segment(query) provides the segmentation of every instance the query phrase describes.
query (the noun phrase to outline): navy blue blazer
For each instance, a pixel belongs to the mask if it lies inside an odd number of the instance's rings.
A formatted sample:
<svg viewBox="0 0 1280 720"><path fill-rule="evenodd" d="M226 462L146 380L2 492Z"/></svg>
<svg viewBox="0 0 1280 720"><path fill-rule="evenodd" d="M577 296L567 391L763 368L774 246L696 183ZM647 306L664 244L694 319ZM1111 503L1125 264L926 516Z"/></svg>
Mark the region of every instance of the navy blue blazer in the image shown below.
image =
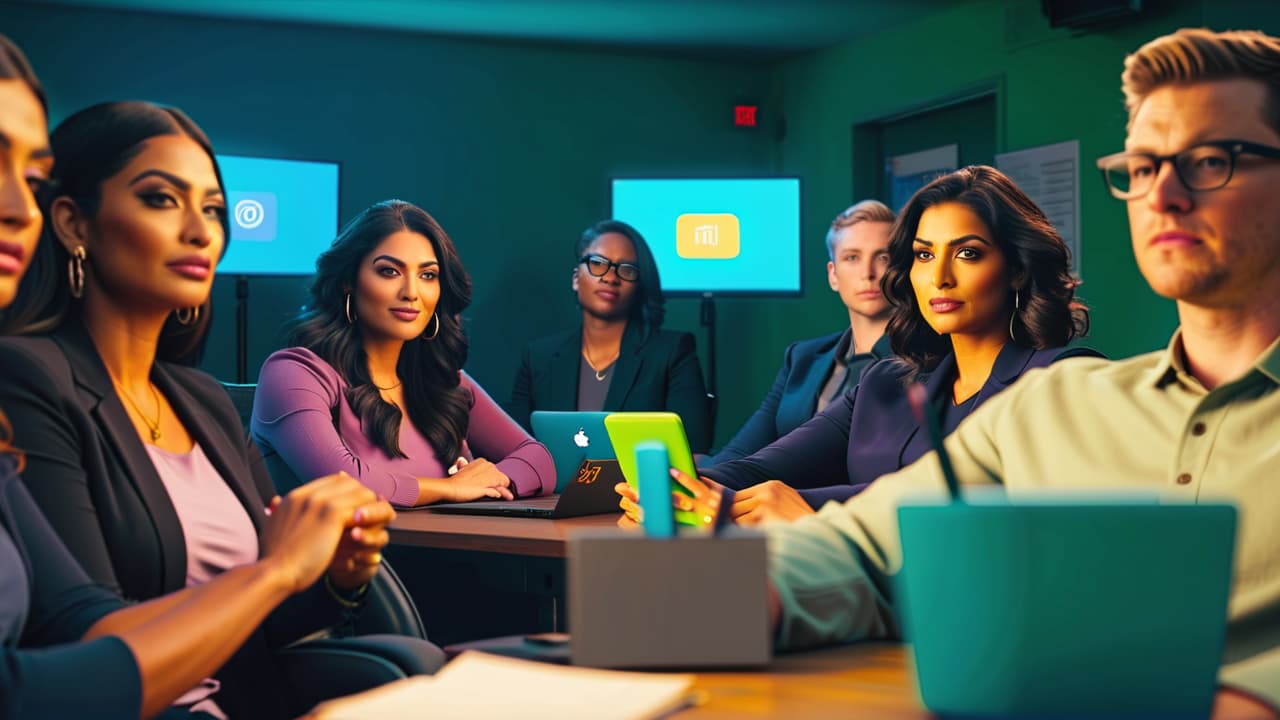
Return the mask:
<svg viewBox="0 0 1280 720"><path fill-rule="evenodd" d="M640 329L632 323L626 328L603 409L607 411L669 411L680 415L692 452L707 452L712 438L710 407L692 333L658 330L642 341ZM530 415L535 410L576 411L583 330L579 328L535 340L526 347L507 408L509 415L531 432Z"/></svg>
<svg viewBox="0 0 1280 720"><path fill-rule="evenodd" d="M851 334L850 329L834 334L798 341L788 346L784 354L784 361L772 386L759 407L731 440L706 462L708 466L748 456L769 445L809 420L815 414L819 397L830 375L838 350ZM887 335L882 335L871 349L871 355L878 360L892 355Z"/></svg>
<svg viewBox="0 0 1280 720"><path fill-rule="evenodd" d="M882 475L893 472L913 462L931 449L926 432L922 433L908 404L902 384L909 367L895 357L877 362L864 372L858 387L782 439L748 457L704 469L703 474L731 489L741 489L776 478L800 490L800 494L816 509L829 500L842 501L853 496ZM1010 342L1002 349L988 379L971 402L949 408L943 432L951 431L966 415L1016 381L1027 370L1070 357L1102 357L1094 350L1081 347L1034 350ZM949 402L948 388L955 378L955 356L948 354L925 379L928 396Z"/></svg>

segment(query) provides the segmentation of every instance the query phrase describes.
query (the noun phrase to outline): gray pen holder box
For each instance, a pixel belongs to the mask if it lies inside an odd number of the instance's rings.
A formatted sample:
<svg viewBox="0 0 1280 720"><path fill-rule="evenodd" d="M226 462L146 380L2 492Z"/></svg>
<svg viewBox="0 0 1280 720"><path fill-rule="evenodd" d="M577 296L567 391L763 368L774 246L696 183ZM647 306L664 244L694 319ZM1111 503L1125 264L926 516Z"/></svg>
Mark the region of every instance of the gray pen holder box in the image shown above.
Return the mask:
<svg viewBox="0 0 1280 720"><path fill-rule="evenodd" d="M686 534L673 538L659 539L621 530L581 532L568 539L568 618L571 658L574 665L608 668L670 668L763 666L769 662L771 654L764 534L734 528L718 536Z"/></svg>

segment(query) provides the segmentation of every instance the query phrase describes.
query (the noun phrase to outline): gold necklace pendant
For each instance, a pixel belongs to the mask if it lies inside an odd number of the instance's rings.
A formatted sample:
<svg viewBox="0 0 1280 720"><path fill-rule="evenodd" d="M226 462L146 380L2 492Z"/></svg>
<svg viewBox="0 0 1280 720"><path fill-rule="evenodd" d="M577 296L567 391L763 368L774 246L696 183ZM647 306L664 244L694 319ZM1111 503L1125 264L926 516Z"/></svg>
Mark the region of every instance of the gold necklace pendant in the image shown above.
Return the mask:
<svg viewBox="0 0 1280 720"><path fill-rule="evenodd" d="M134 400L119 383L115 383L113 377L112 379L119 393L134 410L143 421L149 430L152 441L157 442L161 439L162 435L160 428L162 417L162 406L158 392L153 384L149 382L148 386L156 403L156 417L155 422L148 418Z"/></svg>
<svg viewBox="0 0 1280 720"><path fill-rule="evenodd" d="M614 355L604 367L604 369L597 369L596 364L591 357L584 343L582 354L588 365L594 372L595 379L599 382L604 382L613 363L615 363L621 352Z"/></svg>

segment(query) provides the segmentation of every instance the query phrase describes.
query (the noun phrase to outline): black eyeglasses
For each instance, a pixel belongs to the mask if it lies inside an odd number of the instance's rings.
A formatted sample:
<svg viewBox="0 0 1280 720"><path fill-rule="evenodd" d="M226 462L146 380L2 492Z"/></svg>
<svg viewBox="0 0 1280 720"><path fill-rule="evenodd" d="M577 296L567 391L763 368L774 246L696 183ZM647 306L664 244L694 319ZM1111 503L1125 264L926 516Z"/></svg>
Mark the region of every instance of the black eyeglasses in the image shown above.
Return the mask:
<svg viewBox="0 0 1280 720"><path fill-rule="evenodd" d="M1232 179L1238 155L1247 154L1274 159L1280 158L1280 148L1239 140L1218 140L1199 144L1175 154L1159 155L1148 153L1118 153L1099 158L1096 163L1112 195L1119 200L1131 200L1145 196L1152 188L1161 166L1167 161L1171 161L1178 178L1186 189L1194 191L1208 191L1222 188Z"/></svg>
<svg viewBox="0 0 1280 720"><path fill-rule="evenodd" d="M622 280L632 282L639 278L640 270L638 266L632 263L622 262L614 262L603 256L593 254L582 256L578 262L586 264L588 272L594 277L605 277L611 268L615 269L617 277Z"/></svg>

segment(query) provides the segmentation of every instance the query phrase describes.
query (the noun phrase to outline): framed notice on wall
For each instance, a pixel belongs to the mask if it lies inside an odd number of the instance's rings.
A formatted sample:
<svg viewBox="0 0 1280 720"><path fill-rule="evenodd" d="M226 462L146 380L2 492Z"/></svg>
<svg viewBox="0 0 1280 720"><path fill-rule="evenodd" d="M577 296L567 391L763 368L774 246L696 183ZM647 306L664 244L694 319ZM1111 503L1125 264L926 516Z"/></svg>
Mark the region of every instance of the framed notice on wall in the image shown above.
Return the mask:
<svg viewBox="0 0 1280 720"><path fill-rule="evenodd" d="M995 166L1012 179L1043 211L1062 237L1070 250L1072 272L1079 278L1081 268L1079 151L1077 139L995 155Z"/></svg>
<svg viewBox="0 0 1280 720"><path fill-rule="evenodd" d="M921 188L933 180L956 170L958 165L959 145L952 144L891 157L886 162L886 173L888 177L891 196L891 205L896 212L900 212L910 198Z"/></svg>

